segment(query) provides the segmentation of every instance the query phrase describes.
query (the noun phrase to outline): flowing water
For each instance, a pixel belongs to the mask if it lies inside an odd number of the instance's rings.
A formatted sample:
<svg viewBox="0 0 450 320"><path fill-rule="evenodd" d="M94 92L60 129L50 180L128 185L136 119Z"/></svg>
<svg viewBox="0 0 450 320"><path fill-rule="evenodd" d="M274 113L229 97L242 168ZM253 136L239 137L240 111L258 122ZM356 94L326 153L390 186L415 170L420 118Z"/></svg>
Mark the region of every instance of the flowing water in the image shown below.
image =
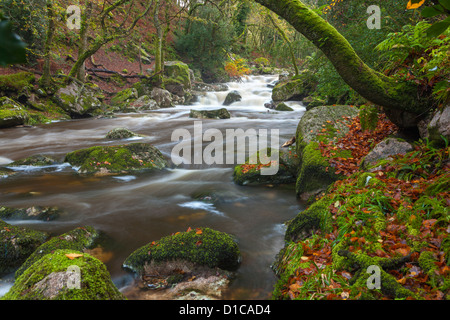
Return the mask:
<svg viewBox="0 0 450 320"><path fill-rule="evenodd" d="M42 206L56 206L64 210L64 214L57 220L45 222L7 221L12 224L25 226L57 235L85 225L93 226L105 232L108 238L104 260L116 285L125 292L132 279L131 275L120 267L129 254L141 246L175 232L184 231L190 227L208 227L235 235L242 253L242 263L225 299L268 299L276 280L270 266L277 254L284 244L284 222L294 217L304 206L296 198L292 188L236 186L232 181L233 165L208 165L204 164L184 165L164 172L105 177L79 176L68 163L43 168L23 167L13 176L0 179L0 205L15 207ZM25 127L0 130L0 165L36 154L46 154L62 161L67 152L92 146L118 144L104 138L107 132L118 127L125 127L146 137L125 142L146 142L154 145L170 158L172 150L177 143L170 140L175 129L187 129L193 133L195 119L188 118L190 109L220 109L228 92L208 92L193 106L182 106L136 114L122 114L112 119L86 119L58 122L29 128ZM202 120L203 131L212 128L219 129L225 137L226 129L278 129L280 133L280 144L294 136L298 122L305 110L301 103L290 102L293 112L272 112L263 106L271 97L271 90L267 85L277 78L273 76L253 76L241 83L229 83L229 89L239 91L244 99L227 107L233 118L222 120ZM195 192L213 191L221 195L221 201L213 204L197 201L192 196ZM4 294L12 284L13 277L0 278L0 296Z"/></svg>

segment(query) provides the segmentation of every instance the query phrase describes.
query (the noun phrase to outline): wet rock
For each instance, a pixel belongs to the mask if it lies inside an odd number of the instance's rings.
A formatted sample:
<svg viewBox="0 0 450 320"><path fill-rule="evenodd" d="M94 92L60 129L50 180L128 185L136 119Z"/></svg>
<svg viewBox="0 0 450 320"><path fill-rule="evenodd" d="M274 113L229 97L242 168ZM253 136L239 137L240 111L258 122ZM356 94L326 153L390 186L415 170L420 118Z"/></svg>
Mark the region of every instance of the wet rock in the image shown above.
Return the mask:
<svg viewBox="0 0 450 320"><path fill-rule="evenodd" d="M144 95L142 96L136 100L130 103L129 103L128 107L136 111L155 110L159 109L159 107L156 101L149 96L148 95Z"/></svg>
<svg viewBox="0 0 450 320"><path fill-rule="evenodd" d="M158 149L150 144L140 143L135 143L130 145L108 146L101 146L78 150L67 154L64 161L70 163L72 166L79 167L79 172L83 174L110 175L115 174L141 172L146 171L161 170L167 167L169 163Z"/></svg>
<svg viewBox="0 0 450 320"><path fill-rule="evenodd" d="M446 105L441 109L436 110L429 118L430 120L425 124L425 128L422 135L423 138L428 138L432 141L443 141L442 136L448 141L450 141L450 105Z"/></svg>
<svg viewBox="0 0 450 320"><path fill-rule="evenodd" d="M13 286L3 298L5 300L125 300L125 298L114 285L106 267L102 262L86 253L84 253L74 250L67 250L57 249L56 251L43 255L42 258L35 262L22 274L17 278ZM67 255L75 256L75 258L70 259ZM76 273L77 270L81 271L81 275Z"/></svg>
<svg viewBox="0 0 450 320"><path fill-rule="evenodd" d="M391 159L392 156L400 154L403 155L413 150L412 145L408 142L393 138L387 138L375 146L371 152L362 160L361 165L362 167L367 168L367 167L375 164L379 161L385 159Z"/></svg>
<svg viewBox="0 0 450 320"><path fill-rule="evenodd" d="M8 167L27 166L48 166L53 165L57 163L57 161L49 156L45 155L42 155L38 154L40 155L35 155L22 159L12 162L14 163L8 164Z"/></svg>
<svg viewBox="0 0 450 320"><path fill-rule="evenodd" d="M90 116L94 112L102 107L102 103L97 96L97 92L93 89L86 85L81 85L73 81L72 83L63 88L59 88L53 97L54 101L66 112L73 118Z"/></svg>
<svg viewBox="0 0 450 320"><path fill-rule="evenodd" d="M257 163L250 163L250 159L247 159L246 163L238 165L234 168L233 179L236 184L249 186L256 185L266 185L273 186L271 185L290 184L295 183L296 176L295 173L297 169L292 167L292 163L288 162L287 157L284 153L284 151L278 150L269 149L263 151L270 158L277 162L278 170L275 174L266 175L262 174L261 170L263 167L276 166L272 163L268 164L261 164L259 151L254 157L257 161ZM279 155L283 153L283 156Z"/></svg>
<svg viewBox="0 0 450 320"><path fill-rule="evenodd" d="M115 140L119 140L126 139L138 136L137 134L125 128L116 128L108 132L105 138L108 139Z"/></svg>
<svg viewBox="0 0 450 320"><path fill-rule="evenodd" d="M304 96L305 92L303 85L303 81L299 79L291 80L283 82L279 82L273 89L272 94L272 100L276 101L302 100Z"/></svg>
<svg viewBox="0 0 450 320"><path fill-rule="evenodd" d="M152 92L151 93L151 98L157 102L158 107L163 108L170 108L174 107L172 96L172 95L169 91L159 88L153 88Z"/></svg>
<svg viewBox="0 0 450 320"><path fill-rule="evenodd" d="M294 111L294 109L293 109L285 104L285 103L281 102L283 103L279 103L275 109L277 111Z"/></svg>
<svg viewBox="0 0 450 320"><path fill-rule="evenodd" d="M272 101L268 103L266 103L264 104L265 108L270 109L276 109L276 104Z"/></svg>
<svg viewBox="0 0 450 320"><path fill-rule="evenodd" d="M223 104L224 106L228 106L236 102L238 102L242 100L242 97L238 91L234 90L235 91L231 91L227 96Z"/></svg>
<svg viewBox="0 0 450 320"><path fill-rule="evenodd" d="M8 128L16 126L25 124L29 116L24 107L19 103L11 99L3 96L0 100L0 128Z"/></svg>
<svg viewBox="0 0 450 320"><path fill-rule="evenodd" d="M176 262L181 265L193 265L197 266L201 269L205 267L212 269L218 268L223 270L234 271L239 266L241 258L240 251L234 239L228 234L207 228L197 228L194 229L164 237L157 241L154 241L134 251L123 263L124 268L141 275L157 274L159 269L167 269L167 263L171 263ZM149 270L157 270L151 274ZM172 269L175 270L180 268L178 267Z"/></svg>
<svg viewBox="0 0 450 320"><path fill-rule="evenodd" d="M88 226L80 227L58 236L53 237L39 246L26 260L15 273L16 278L19 278L29 267L42 258L42 257L59 249L65 249L78 251L82 252L87 249L91 249L96 246L101 234L95 228Z"/></svg>
<svg viewBox="0 0 450 320"><path fill-rule="evenodd" d="M0 275L10 273L19 268L33 252L48 239L48 234L43 232L37 231L30 229L11 225L1 220L0 221Z"/></svg>
<svg viewBox="0 0 450 320"><path fill-rule="evenodd" d="M50 221L59 218L62 212L59 208L55 207L48 207L34 206L27 208L13 208L2 206L0 206L0 219L7 220L37 220Z"/></svg>
<svg viewBox="0 0 450 320"><path fill-rule="evenodd" d="M231 118L231 114L229 112L226 108L220 108L222 109L212 110L191 110L190 113L190 118L209 119L229 119Z"/></svg>
<svg viewBox="0 0 450 320"><path fill-rule="evenodd" d="M193 82L192 89L193 91L204 92L219 92L228 91L229 89L227 85L225 84L209 84L201 82L195 82L194 84Z"/></svg>
<svg viewBox="0 0 450 320"><path fill-rule="evenodd" d="M0 167L0 179L3 178L5 178L15 174L17 172L8 168L4 168Z"/></svg>

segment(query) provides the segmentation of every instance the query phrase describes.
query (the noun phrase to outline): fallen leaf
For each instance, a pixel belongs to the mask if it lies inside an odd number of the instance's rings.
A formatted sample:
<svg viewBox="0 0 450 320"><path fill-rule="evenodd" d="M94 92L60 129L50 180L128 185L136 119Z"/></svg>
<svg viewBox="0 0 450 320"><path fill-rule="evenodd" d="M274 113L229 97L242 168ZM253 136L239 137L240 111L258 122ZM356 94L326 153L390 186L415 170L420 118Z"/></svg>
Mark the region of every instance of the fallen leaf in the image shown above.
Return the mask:
<svg viewBox="0 0 450 320"><path fill-rule="evenodd" d="M196 234L199 235L203 234L202 233L202 230L199 228L196 229Z"/></svg>
<svg viewBox="0 0 450 320"><path fill-rule="evenodd" d="M65 254L65 256L71 260L74 260L75 259L83 256L83 254L71 253L69 254Z"/></svg>

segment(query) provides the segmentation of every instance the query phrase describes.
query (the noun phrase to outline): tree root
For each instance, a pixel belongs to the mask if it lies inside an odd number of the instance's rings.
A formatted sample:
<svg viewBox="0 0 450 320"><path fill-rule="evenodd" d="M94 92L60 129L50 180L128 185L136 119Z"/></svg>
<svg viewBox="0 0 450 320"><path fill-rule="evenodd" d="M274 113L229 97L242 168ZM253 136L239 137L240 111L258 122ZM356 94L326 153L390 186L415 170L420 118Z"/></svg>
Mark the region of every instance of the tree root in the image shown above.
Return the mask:
<svg viewBox="0 0 450 320"><path fill-rule="evenodd" d="M371 282L373 273L367 270L372 266L379 267L379 288L384 295L396 299L405 299L411 297L417 299L421 299L415 293L405 288L391 275L384 270L396 269L405 263L411 261L411 254L400 258L390 258L370 257L364 254L356 254L346 250L339 250L338 255L347 258L355 267L357 271L354 276L350 281L350 283L355 289L362 288L368 288L370 291L369 285Z"/></svg>

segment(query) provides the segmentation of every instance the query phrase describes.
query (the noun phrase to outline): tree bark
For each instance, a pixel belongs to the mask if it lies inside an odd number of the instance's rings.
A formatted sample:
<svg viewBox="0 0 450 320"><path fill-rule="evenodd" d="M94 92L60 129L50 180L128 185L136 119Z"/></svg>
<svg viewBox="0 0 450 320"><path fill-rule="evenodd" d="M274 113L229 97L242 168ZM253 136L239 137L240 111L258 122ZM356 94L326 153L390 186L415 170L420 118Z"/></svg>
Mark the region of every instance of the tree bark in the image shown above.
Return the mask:
<svg viewBox="0 0 450 320"><path fill-rule="evenodd" d="M51 48L55 31L55 15L52 0L47 0L47 12L48 26L45 44L44 47L44 57L43 74L41 80L42 85L46 87L50 87L52 81L51 74Z"/></svg>
<svg viewBox="0 0 450 320"><path fill-rule="evenodd" d="M332 26L300 1L296 0L254 0L281 16L308 39L326 55L346 83L363 97L373 103L383 107L396 114L405 112L414 115L420 115L426 113L432 102L429 97L421 97L416 84L409 82L400 82L386 76L370 68L362 61L346 39Z"/></svg>
<svg viewBox="0 0 450 320"><path fill-rule="evenodd" d="M154 25L156 29L155 50L155 64L154 73L159 75L155 78L156 86L160 86L162 83L162 77L161 73L163 70L163 53L162 49L163 45L163 35L162 26L159 17L160 9L161 7L160 0L156 0L153 15L153 19Z"/></svg>

